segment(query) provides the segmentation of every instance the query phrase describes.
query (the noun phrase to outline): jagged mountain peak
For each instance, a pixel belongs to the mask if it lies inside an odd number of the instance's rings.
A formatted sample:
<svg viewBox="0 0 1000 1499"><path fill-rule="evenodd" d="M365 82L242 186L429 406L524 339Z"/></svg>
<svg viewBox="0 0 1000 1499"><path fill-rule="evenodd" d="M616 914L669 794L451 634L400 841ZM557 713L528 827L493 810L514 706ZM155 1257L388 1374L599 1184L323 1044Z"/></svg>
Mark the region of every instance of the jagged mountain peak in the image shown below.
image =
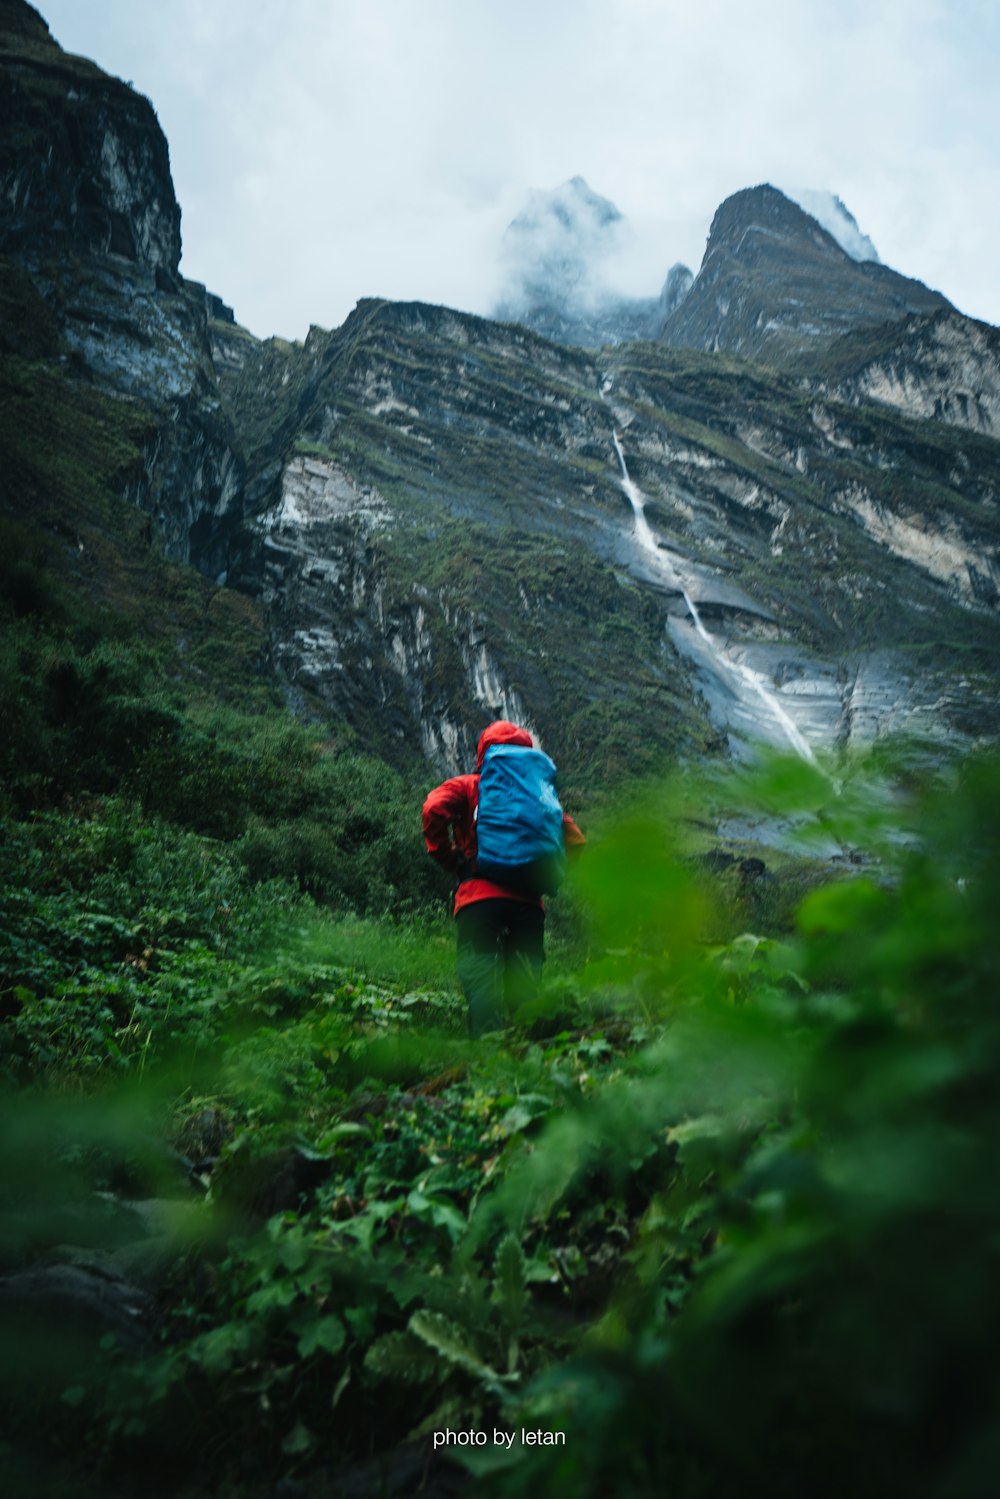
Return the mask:
<svg viewBox="0 0 1000 1499"><path fill-rule="evenodd" d="M623 217L613 202L594 191L582 175L575 175L552 190L536 190L523 210L517 215L508 228L507 235L533 231L538 225L545 225L554 219L572 231L582 226L595 226L600 229L622 221Z"/></svg>
<svg viewBox="0 0 1000 1499"><path fill-rule="evenodd" d="M828 230L809 212L782 191L768 183L738 190L725 199L716 211L711 224L703 265L703 269L711 256L726 252L745 259L751 253L754 242L761 238L797 243L815 253L833 253L843 256L847 253Z"/></svg>
<svg viewBox="0 0 1000 1499"><path fill-rule="evenodd" d="M732 193L716 210L709 236L709 247L728 246L738 250L745 236L763 231L811 246L814 253L829 250L828 240L853 262L881 264L873 241L862 232L856 219L841 198L832 192L814 189L784 190L767 183ZM817 226L823 237L815 233Z"/></svg>
<svg viewBox="0 0 1000 1499"><path fill-rule="evenodd" d="M874 245L840 197L826 191L806 190L788 193L766 182L728 196L715 212L698 283L685 265L674 265L658 297L627 294L616 287L617 264L632 237L629 223L611 200L596 193L579 174L549 192L536 192L506 229L501 249L506 279L494 313L499 317L520 322L551 338L591 347L661 334L695 286L713 282L726 264L736 261L744 275L759 266L766 275L799 276L805 266L812 281L804 307L818 299L821 311L826 286L832 286L843 324L832 332L945 306L944 299L907 280L865 282L860 298L849 273L853 267L882 268ZM752 337L746 348L727 344L728 331L715 329L695 313L695 347L728 348L758 358L763 356ZM669 343L692 342L681 318L666 331ZM779 320L761 307L757 329L774 334ZM768 352L780 361L789 351L776 345L789 340L783 336L758 340L775 346ZM914 290L900 296L904 285Z"/></svg>
<svg viewBox="0 0 1000 1499"><path fill-rule="evenodd" d="M550 191L535 191L523 210L508 225L501 244L503 286L493 313L504 320L520 322L549 338L589 348L657 335L666 315L683 297L688 270L675 266L660 295L636 295L622 289L622 262L635 238L628 221L612 201L594 191L579 174Z"/></svg>
<svg viewBox="0 0 1000 1499"><path fill-rule="evenodd" d="M601 296L600 265L620 245L626 222L615 204L593 191L582 176L575 176L552 190L534 192L524 209L511 221L504 234L501 249L505 272L503 302L512 309L546 305L563 308L576 301L593 301Z"/></svg>
<svg viewBox="0 0 1000 1499"><path fill-rule="evenodd" d="M17 38L32 42L55 44L47 24L39 12L25 0L0 0L0 39L5 40Z"/></svg>
<svg viewBox="0 0 1000 1499"><path fill-rule="evenodd" d="M814 367L821 364L835 339L862 328L894 323L913 314L926 315L951 305L943 295L876 262L856 260L817 219L775 186L766 183L731 194L715 212L701 268L688 295L664 325L663 339L673 346L725 351L777 366Z"/></svg>

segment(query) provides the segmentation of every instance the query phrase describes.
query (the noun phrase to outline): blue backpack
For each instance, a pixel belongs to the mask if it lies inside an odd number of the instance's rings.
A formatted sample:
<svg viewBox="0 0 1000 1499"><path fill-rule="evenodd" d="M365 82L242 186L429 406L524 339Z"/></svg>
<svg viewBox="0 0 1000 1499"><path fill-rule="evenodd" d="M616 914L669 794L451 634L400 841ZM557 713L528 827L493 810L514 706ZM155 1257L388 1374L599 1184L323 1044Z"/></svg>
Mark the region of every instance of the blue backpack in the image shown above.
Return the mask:
<svg viewBox="0 0 1000 1499"><path fill-rule="evenodd" d="M477 838L477 875L534 897L555 891L563 878L565 863L562 808L555 790L556 766L541 750L498 743L487 750L481 768L476 826Z"/></svg>

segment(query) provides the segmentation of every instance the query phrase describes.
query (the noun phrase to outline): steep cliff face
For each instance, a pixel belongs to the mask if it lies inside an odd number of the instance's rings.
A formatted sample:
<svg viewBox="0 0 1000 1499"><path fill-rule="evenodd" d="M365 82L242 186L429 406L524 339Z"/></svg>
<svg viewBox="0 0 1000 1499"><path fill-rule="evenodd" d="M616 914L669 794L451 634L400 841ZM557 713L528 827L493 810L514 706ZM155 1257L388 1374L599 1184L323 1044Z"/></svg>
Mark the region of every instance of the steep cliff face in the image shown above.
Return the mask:
<svg viewBox="0 0 1000 1499"><path fill-rule="evenodd" d="M997 724L1000 451L987 439L816 396L800 382L718 356L627 345L597 359L511 327L421 305L364 303L336 333L313 330L303 348L265 344L227 380L228 399L243 418L255 515L242 532L239 585L272 601L281 657L299 707L324 705L354 722L373 743L419 746L444 771L466 763L476 727L496 713L529 719L561 760L590 774L596 765L635 765L758 737L817 749L904 731L946 739ZM627 485L641 490L648 546Z"/></svg>
<svg viewBox="0 0 1000 1499"><path fill-rule="evenodd" d="M862 327L882 325L915 314L930 313L950 306L944 296L881 265L853 260L818 222L775 188L765 185L735 193L716 211L702 264L687 297L665 323L661 337L669 346L728 352L778 367L811 366L833 339Z"/></svg>
<svg viewBox="0 0 1000 1499"><path fill-rule="evenodd" d="M844 340L842 348L833 347L827 361L829 389L837 398L855 403L876 402L890 405L914 417L940 421L995 436L1000 435L1000 331L951 311L940 311L928 317L910 317L890 330L883 330L878 341Z"/></svg>
<svg viewBox="0 0 1000 1499"><path fill-rule="evenodd" d="M465 768L483 723L499 715L528 723L560 763L569 794L682 758L741 751L756 736L807 755L902 730L938 744L1000 732L1000 447L996 444L997 334L959 317L939 296L875 264L858 265L810 218L772 189L753 190L722 206L698 280L675 268L663 292L669 328L713 349L622 342L596 355L508 324L423 305L362 301L339 330L312 329L303 344L254 340L219 299L177 275L176 209L163 140L150 107L95 68L60 52L28 5L0 0L5 111L1 162L8 191L0 264L0 380L19 427L4 431L3 504L23 517L66 501L70 475L52 476L30 450L51 406L78 415L82 458L152 518L159 546L264 603L284 692L298 712L352 725L364 746L399 764ZM785 365L785 373L719 351L727 346ZM74 448L72 431L58 447L59 465ZM91 529L78 558L100 550ZM106 428L108 451L90 452Z"/></svg>
<svg viewBox="0 0 1000 1499"><path fill-rule="evenodd" d="M446 594L416 583L407 596L378 545L399 525L399 518L376 487L358 484L332 459L294 455L283 469L280 500L253 523L250 533L260 540L258 594L270 607L278 641L278 659L288 681L291 701L301 711L317 700L359 727L367 725L379 748L397 738L397 751L417 750L442 769L456 769L475 755L475 736L469 724L476 711L531 724L531 712L492 650L490 629L478 628L474 614L451 605ZM454 698L467 698L456 713Z"/></svg>
<svg viewBox="0 0 1000 1499"><path fill-rule="evenodd" d="M620 351L609 369L609 398L617 413L630 472L645 496L647 519L722 653L755 671L811 744L844 743L890 731L966 733L971 716L992 733L997 725L998 598L1000 535L995 502L1000 491L1000 451L993 441L907 420L887 410L852 408L813 398L801 384L721 359L650 350ZM704 675L719 664L705 657L685 604L687 634L673 633Z"/></svg>
<svg viewBox="0 0 1000 1499"><path fill-rule="evenodd" d="M78 255L114 255L161 273L165 286L175 286L180 254L180 213L170 177L167 144L148 101L83 58L70 57L59 48L41 17L27 4L4 0L0 10L0 185L5 204L0 250L40 264L72 243Z"/></svg>
<svg viewBox="0 0 1000 1499"><path fill-rule="evenodd" d="M21 0L3 0L0 11L0 254L10 266L25 269L53 312L63 351L76 357L102 385L138 400L154 416L141 477L133 481L130 494L156 521L169 555L224 573L231 520L242 488L229 425L220 407L209 342L205 299L179 278L180 214L170 175L167 144L149 101L87 61L62 52L38 13Z"/></svg>
<svg viewBox="0 0 1000 1499"><path fill-rule="evenodd" d="M271 599L281 658L296 702L340 713L396 760L418 751L446 771L466 764L481 725L496 715L527 719L571 768L640 765L706 739L708 722L691 698L685 667L664 644L661 613L613 559L620 544L620 498L607 464L611 421L599 395L597 370L583 353L547 343L528 332L431 306L362 303L343 328L327 335L314 329L301 349L266 344L226 381L231 408L243 414L253 512L242 533L239 585Z"/></svg>

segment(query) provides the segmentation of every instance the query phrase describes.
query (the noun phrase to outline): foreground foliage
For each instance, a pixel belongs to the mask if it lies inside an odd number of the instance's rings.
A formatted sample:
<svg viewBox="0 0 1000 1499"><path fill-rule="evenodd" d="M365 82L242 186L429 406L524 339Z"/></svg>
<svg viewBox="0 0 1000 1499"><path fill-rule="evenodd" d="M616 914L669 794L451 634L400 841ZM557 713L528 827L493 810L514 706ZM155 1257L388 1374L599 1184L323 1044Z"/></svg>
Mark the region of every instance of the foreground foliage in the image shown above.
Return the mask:
<svg viewBox="0 0 1000 1499"><path fill-rule="evenodd" d="M496 1042L467 1043L443 928L327 915L285 883L256 884L222 846L153 826L143 837L120 806L91 819L8 831L3 1049L10 1090L4 1102L4 1258L8 1276L82 1244L106 1267L129 1201L165 1197L182 1206L183 1223L154 1269L134 1261L129 1272L154 1290L140 1338L105 1333L100 1349L36 1320L5 1396L28 1430L10 1478L37 1490L40 1467L118 1494L153 1467L164 1492L201 1492L226 1481L251 1494L288 1475L319 1494L351 1463L360 1492L380 1492L378 1459L407 1446L433 1465L435 1432L488 1432L488 1444L446 1448L485 1495L718 1494L736 1487L780 1494L979 1494L995 1461L998 1199L997 847L1000 772L988 762L968 764L952 786L905 795L858 769L835 789L808 766L779 766L714 792L838 841L862 863L804 897L791 932L724 932L710 882L683 842L693 809L675 786L594 840L579 873L590 938L558 962L542 1004ZM562 1446L493 1445L499 1429L565 1433ZM111 839L131 828L132 852L116 867ZM47 1467L56 1409L63 1469Z"/></svg>

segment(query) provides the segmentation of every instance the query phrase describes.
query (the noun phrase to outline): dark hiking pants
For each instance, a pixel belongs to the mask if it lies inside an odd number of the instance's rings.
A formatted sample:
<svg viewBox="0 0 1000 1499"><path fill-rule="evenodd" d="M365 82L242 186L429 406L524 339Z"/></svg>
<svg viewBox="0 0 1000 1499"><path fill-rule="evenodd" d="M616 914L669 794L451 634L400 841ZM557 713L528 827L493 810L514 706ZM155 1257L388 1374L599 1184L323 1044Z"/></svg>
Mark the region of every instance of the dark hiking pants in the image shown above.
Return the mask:
<svg viewBox="0 0 1000 1499"><path fill-rule="evenodd" d="M521 1006L538 991L544 957L544 912L540 906L525 902L501 898L492 898L474 902L460 909L456 917L458 977L469 1004L469 1030L473 1037L506 1025Z"/></svg>

